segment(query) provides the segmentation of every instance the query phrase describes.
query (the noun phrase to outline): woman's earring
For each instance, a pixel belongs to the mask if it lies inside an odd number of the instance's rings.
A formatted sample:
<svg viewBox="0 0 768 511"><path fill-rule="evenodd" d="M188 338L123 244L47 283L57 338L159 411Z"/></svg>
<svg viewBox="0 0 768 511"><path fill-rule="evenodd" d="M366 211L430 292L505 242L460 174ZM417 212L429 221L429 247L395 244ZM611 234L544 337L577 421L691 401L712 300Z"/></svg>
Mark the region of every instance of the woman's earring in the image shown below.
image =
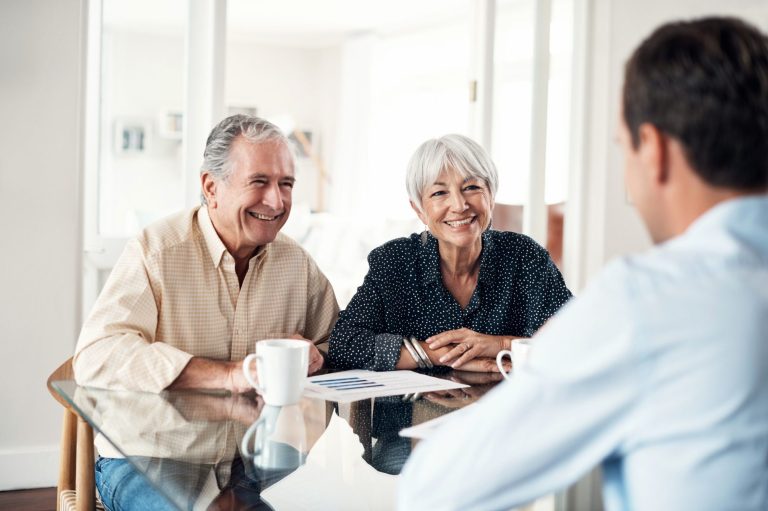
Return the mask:
<svg viewBox="0 0 768 511"><path fill-rule="evenodd" d="M426 246L426 245L428 241L428 232L426 224L424 229L420 235L420 241L422 246Z"/></svg>

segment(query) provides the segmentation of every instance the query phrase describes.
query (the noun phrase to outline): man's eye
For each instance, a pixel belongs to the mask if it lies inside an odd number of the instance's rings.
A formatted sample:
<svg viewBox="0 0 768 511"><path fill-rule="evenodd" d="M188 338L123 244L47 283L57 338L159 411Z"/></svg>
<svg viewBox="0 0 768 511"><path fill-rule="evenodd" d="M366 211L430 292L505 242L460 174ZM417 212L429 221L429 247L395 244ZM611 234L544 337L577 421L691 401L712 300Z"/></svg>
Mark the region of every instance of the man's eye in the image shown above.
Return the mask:
<svg viewBox="0 0 768 511"><path fill-rule="evenodd" d="M281 183L281 186L289 188L293 188L294 186L294 182L287 181L289 182L285 182Z"/></svg>

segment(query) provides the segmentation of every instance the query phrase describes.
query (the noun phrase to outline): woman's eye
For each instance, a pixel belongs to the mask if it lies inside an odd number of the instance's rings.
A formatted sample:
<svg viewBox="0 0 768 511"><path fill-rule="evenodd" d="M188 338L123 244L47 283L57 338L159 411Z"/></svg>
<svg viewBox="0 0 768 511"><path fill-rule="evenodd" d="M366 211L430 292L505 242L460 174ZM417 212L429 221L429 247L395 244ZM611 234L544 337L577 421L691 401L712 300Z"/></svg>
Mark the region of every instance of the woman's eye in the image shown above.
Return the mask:
<svg viewBox="0 0 768 511"><path fill-rule="evenodd" d="M441 195L445 195L445 191L443 190L439 190L435 192L434 192L429 196L431 197L438 197Z"/></svg>
<svg viewBox="0 0 768 511"><path fill-rule="evenodd" d="M479 190L482 188L478 185L469 185L464 188L465 191L472 191Z"/></svg>

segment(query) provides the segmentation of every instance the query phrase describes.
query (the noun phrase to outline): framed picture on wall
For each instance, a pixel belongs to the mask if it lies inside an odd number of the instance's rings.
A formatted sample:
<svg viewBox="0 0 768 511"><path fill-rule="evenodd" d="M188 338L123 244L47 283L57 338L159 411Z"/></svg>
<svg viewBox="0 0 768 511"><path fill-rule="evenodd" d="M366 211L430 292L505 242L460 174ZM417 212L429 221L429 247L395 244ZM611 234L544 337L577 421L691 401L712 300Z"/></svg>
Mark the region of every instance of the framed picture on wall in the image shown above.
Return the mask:
<svg viewBox="0 0 768 511"><path fill-rule="evenodd" d="M116 154L120 155L141 154L145 153L148 149L150 141L151 129L151 122L143 119L136 119L132 120L126 119L116 119L115 124L114 149Z"/></svg>

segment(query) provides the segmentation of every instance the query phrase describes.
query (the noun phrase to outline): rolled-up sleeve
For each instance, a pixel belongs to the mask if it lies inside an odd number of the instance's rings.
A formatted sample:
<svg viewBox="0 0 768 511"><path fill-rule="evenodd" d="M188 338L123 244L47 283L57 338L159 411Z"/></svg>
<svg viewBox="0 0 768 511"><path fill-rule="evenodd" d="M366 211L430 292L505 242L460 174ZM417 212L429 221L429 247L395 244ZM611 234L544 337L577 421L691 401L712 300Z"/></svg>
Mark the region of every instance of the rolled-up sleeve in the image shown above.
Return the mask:
<svg viewBox="0 0 768 511"><path fill-rule="evenodd" d="M128 243L84 325L78 340L73 361L75 380L81 385L104 388L137 390L151 392L160 392L172 383L187 365L192 355L164 342L158 342L155 336L158 320L158 305L152 289L148 271L148 263L137 240L133 240Z"/></svg>

